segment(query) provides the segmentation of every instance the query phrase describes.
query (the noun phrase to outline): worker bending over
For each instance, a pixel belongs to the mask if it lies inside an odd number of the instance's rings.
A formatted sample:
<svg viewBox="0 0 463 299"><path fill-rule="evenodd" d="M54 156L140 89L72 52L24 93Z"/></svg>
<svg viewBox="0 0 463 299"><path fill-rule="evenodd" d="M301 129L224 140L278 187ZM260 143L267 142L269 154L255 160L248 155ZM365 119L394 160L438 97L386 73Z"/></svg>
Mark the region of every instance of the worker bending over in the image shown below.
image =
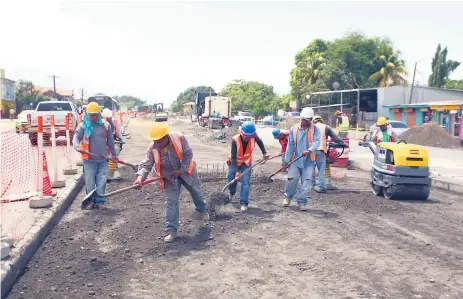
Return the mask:
<svg viewBox="0 0 463 299"><path fill-rule="evenodd" d="M166 191L166 230L168 234L163 241L167 242L171 242L175 240L179 224L179 202L181 191L181 187L184 186L190 194L197 211L197 215L200 220L209 221L209 215L206 210L206 204L203 198L200 186L199 178L196 169L196 165L193 159L193 153L186 138L179 133L170 132L166 124L160 123L155 123L150 130L149 137L152 141L147 149L145 159L140 163L139 167L138 176L134 184L139 184L146 179L153 167L158 177L163 177L159 182L161 191Z"/></svg>
<svg viewBox="0 0 463 299"><path fill-rule="evenodd" d="M320 132L320 145L318 148L316 155L316 167L318 170L318 186L316 186L315 181L315 166L313 170L312 182L312 186L316 192L321 193L325 193L327 188L329 190L337 189L334 185L331 180L331 170L329 164L327 163L328 147L328 137L330 137L338 143L342 145L347 146L347 145L334 131L331 127L323 123L323 120L321 116L318 115L313 118L312 123L316 125ZM325 175L327 182L325 186Z"/></svg>
<svg viewBox="0 0 463 299"><path fill-rule="evenodd" d="M340 138L348 138L349 125L349 121L348 116L344 113L338 110L335 113L335 115L337 119L337 128L338 134Z"/></svg>
<svg viewBox="0 0 463 299"><path fill-rule="evenodd" d="M280 154L282 154L282 165L284 165L285 161L285 159L284 154L285 154L288 142L289 131L285 130L280 130L279 128L275 128L272 132L274 139L278 139L279 142L281 146L281 150Z"/></svg>
<svg viewBox="0 0 463 299"><path fill-rule="evenodd" d="M288 144L285 156L285 163L288 163L298 157L305 156L291 165L288 170L286 186L285 197L283 204L287 208L291 201L295 195L299 179L301 180L301 186L297 195L297 201L301 211L306 211L310 194L312 179L315 163L317 150L320 146L320 133L318 128L311 122L314 116L314 112L312 108L307 107L302 110L300 114L301 120L300 124L295 124L290 130Z"/></svg>
<svg viewBox="0 0 463 299"><path fill-rule="evenodd" d="M397 135L393 132L392 128L388 123L387 119L384 117L379 117L377 122L376 125L378 127L374 132L371 138L377 146L380 142L398 142L399 140Z"/></svg>
<svg viewBox="0 0 463 299"><path fill-rule="evenodd" d="M239 176L241 180L240 203L241 207L241 211L245 212L248 208L248 200L250 189L251 171L247 172L244 176L240 174L252 166L253 152L256 144L259 146L265 159L269 158L262 140L257 136L255 124L251 122L245 122L240 128L240 134L236 135L232 138L231 151L231 155L226 163L229 165L227 178L229 182ZM229 200L231 201L236 192L237 182L235 182L228 187L229 191Z"/></svg>
<svg viewBox="0 0 463 299"><path fill-rule="evenodd" d="M108 174L108 155L111 154L113 160L118 160L117 154L115 148L112 131L109 123L103 120L100 113L100 107L95 101L88 104L82 123L76 129L73 139L73 144L75 149L82 154L83 166L83 172L87 194L96 189L98 194L105 194L106 185ZM100 209L106 209L105 198L95 196L87 209L99 208Z"/></svg>

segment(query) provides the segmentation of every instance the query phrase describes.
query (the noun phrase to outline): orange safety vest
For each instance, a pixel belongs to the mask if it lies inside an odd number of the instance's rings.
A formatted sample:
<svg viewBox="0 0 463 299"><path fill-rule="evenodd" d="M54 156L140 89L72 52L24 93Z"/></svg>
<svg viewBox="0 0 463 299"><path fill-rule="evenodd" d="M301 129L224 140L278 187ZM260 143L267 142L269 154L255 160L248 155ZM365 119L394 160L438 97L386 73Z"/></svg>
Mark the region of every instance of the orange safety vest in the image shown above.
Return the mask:
<svg viewBox="0 0 463 299"><path fill-rule="evenodd" d="M237 148L237 156L236 158L237 162L237 166L241 166L243 163L249 166L251 165L253 156L253 151L256 145L255 138L250 138L247 145L246 149L243 149L242 139L241 141L240 135L235 135L233 138Z"/></svg>
<svg viewBox="0 0 463 299"><path fill-rule="evenodd" d="M178 158L181 163L183 159L183 144L181 139L182 135L173 132L169 134L169 138L172 144ZM162 177L161 164L161 151L154 148L154 142L151 142L150 146L152 155L153 155L155 167L156 172L159 177ZM186 173L190 175L193 173L195 166L194 160L192 160L189 165L188 169ZM161 191L164 191L164 180L159 181Z"/></svg>
<svg viewBox="0 0 463 299"><path fill-rule="evenodd" d="M326 131L327 127L325 124L321 123L317 123L316 125L317 125L320 132L320 145L318 149L318 150L323 151L324 151L325 155L328 151L327 144Z"/></svg>
<svg viewBox="0 0 463 299"><path fill-rule="evenodd" d="M84 136L81 142L80 143L80 147L85 151L90 152L90 138ZM106 145L107 143L108 137L108 133L110 130L110 126L108 122L104 121L103 120L103 124L106 130ZM83 160L89 160L89 154L81 154ZM107 151L108 155L111 153L109 148L107 145Z"/></svg>
<svg viewBox="0 0 463 299"><path fill-rule="evenodd" d="M293 156L292 154L291 161L292 161L296 158L297 144L297 137L300 126L300 124L295 124L291 129L294 141ZM314 125L312 124L309 129L307 133L308 143L311 144L313 140L314 130ZM316 160L316 155L315 153L311 153L310 156L311 160L314 161Z"/></svg>

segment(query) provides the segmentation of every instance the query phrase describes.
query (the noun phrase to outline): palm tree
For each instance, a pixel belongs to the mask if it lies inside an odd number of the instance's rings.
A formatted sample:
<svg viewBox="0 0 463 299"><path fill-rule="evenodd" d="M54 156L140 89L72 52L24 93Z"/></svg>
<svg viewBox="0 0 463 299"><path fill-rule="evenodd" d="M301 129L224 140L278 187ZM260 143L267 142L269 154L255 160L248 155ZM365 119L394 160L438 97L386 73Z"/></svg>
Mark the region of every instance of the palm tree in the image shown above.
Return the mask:
<svg viewBox="0 0 463 299"><path fill-rule="evenodd" d="M399 59L400 55L400 52L385 51L386 52L390 52L379 56L377 63L381 68L380 70L371 75L369 79L377 82L377 87L387 87L397 85L405 84L407 81L405 77L404 77L407 73L404 60Z"/></svg>
<svg viewBox="0 0 463 299"><path fill-rule="evenodd" d="M310 86L316 83L316 82L319 77L321 71L324 67L325 66L325 62L324 58L321 54L317 53L312 53L308 58L302 61L301 62L299 66L298 66L301 70L303 78L303 82Z"/></svg>

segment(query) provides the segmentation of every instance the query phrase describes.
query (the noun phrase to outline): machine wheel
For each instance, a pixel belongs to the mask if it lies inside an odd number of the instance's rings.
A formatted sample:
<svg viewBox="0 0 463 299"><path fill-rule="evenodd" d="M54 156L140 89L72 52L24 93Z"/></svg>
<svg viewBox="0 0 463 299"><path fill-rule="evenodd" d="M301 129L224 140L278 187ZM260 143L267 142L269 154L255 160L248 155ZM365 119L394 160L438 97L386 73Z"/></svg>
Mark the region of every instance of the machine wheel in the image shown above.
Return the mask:
<svg viewBox="0 0 463 299"><path fill-rule="evenodd" d="M376 185L372 180L371 183L371 188L374 195L379 196L383 196L383 190L382 186Z"/></svg>
<svg viewBox="0 0 463 299"><path fill-rule="evenodd" d="M390 200L394 200L398 199L397 191L395 186L391 185L389 187L385 188L383 188L383 193L384 197Z"/></svg>

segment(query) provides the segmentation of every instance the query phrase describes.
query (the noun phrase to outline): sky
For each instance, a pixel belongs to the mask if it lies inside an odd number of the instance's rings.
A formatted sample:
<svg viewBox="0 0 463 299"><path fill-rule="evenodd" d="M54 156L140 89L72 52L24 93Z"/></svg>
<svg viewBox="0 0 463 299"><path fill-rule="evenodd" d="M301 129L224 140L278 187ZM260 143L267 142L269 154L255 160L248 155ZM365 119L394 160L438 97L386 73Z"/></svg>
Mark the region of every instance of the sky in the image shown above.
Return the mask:
<svg viewBox="0 0 463 299"><path fill-rule="evenodd" d="M2 32L0 36L0 68L6 69L6 77L13 80L26 79L39 86L53 86L51 75L56 74L56 88L77 90L83 88L87 97L99 92L110 95L133 95L150 103L161 102L169 104L186 88L197 85L212 86L217 92L233 79L241 79L259 81L273 86L279 95L289 92L290 72L294 65L294 55L316 38L331 40L342 37L347 31L360 31L369 36L384 36L390 38L405 59L411 79L414 63L418 61L416 79L419 84L425 84L431 71L431 60L439 43L449 48L448 59L463 61L463 26L461 25L463 2L331 2L278 2L264 1L252 2L220 1L198 2L113 1L66 1L44 0L40 1L0 0ZM450 78L463 80L463 65Z"/></svg>

